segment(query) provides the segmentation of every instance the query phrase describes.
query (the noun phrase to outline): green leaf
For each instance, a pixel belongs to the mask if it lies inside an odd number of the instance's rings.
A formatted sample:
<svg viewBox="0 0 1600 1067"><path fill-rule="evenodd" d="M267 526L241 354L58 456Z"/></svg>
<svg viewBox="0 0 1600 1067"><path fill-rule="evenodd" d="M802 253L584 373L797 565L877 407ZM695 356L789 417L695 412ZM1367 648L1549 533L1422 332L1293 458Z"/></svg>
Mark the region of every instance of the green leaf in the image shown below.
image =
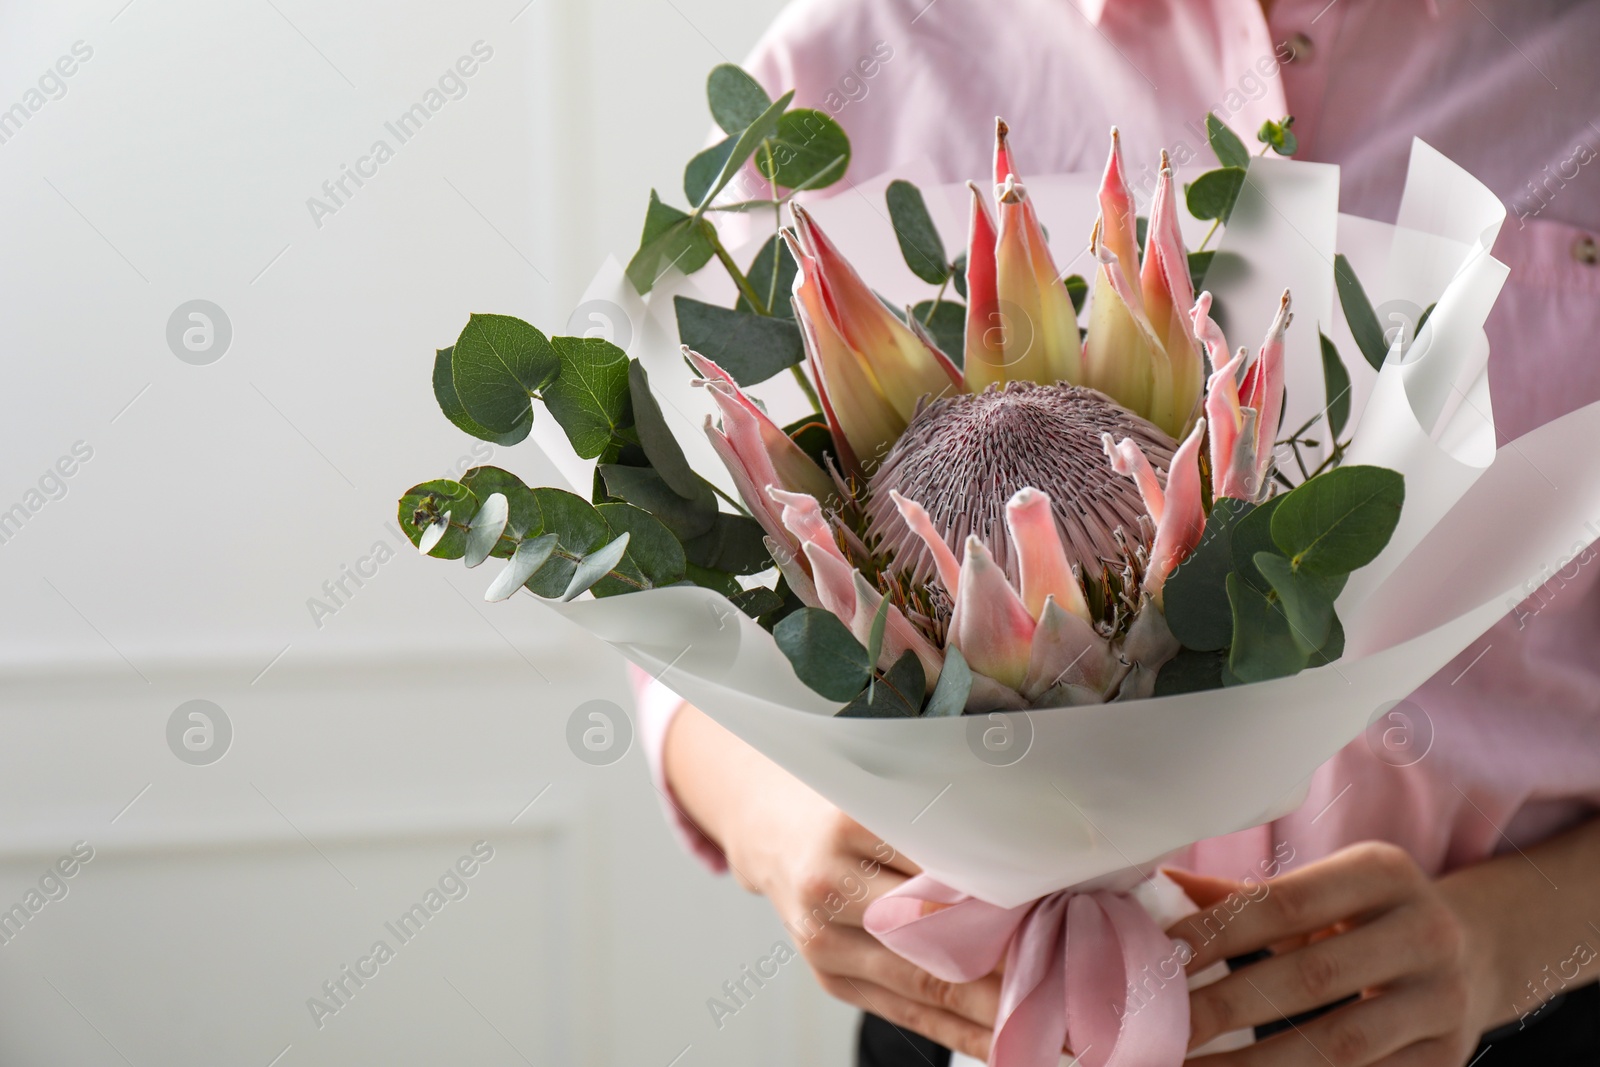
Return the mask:
<svg viewBox="0 0 1600 1067"><path fill-rule="evenodd" d="M963 715L972 684L972 673L959 649L952 645L946 648L944 663L939 678L923 712L923 717L933 718Z"/></svg>
<svg viewBox="0 0 1600 1067"><path fill-rule="evenodd" d="M873 681L847 705L836 713L837 717L866 718L910 718L918 715L925 689L925 674L917 656L909 650L904 652L887 673Z"/></svg>
<svg viewBox="0 0 1600 1067"><path fill-rule="evenodd" d="M784 428L786 434L820 467L826 470L830 461L838 465L837 454L830 431L819 415L811 414Z"/></svg>
<svg viewBox="0 0 1600 1067"><path fill-rule="evenodd" d="M1237 681L1243 683L1263 681L1296 674L1307 665L1308 655L1294 638L1287 617L1281 607L1253 587L1237 573L1227 577L1227 591L1233 614L1234 639L1230 649L1228 667Z"/></svg>
<svg viewBox="0 0 1600 1067"><path fill-rule="evenodd" d="M785 600L776 592L764 586L758 586L738 593L728 599L743 613L753 619L782 609Z"/></svg>
<svg viewBox="0 0 1600 1067"><path fill-rule="evenodd" d="M1187 261L1193 289L1197 292L1201 291L1204 278L1211 265L1217 250L1210 250L1188 253Z"/></svg>
<svg viewBox="0 0 1600 1067"><path fill-rule="evenodd" d="M1359 465L1336 468L1310 479L1285 496L1271 520L1271 535L1277 549L1289 556L1298 571L1329 576L1348 574L1371 562L1387 544L1399 520L1404 500L1404 478L1395 471L1375 466Z"/></svg>
<svg viewBox="0 0 1600 1067"><path fill-rule="evenodd" d="M545 335L531 325L512 316L472 314L453 348L451 359L452 381L457 395L470 418L492 432L512 435L531 421L530 397L545 387L560 371L559 359Z"/></svg>
<svg viewBox="0 0 1600 1067"><path fill-rule="evenodd" d="M885 194L891 220L906 264L917 277L933 285L943 284L951 273L941 238L928 212L921 191L909 181L897 180L890 183Z"/></svg>
<svg viewBox="0 0 1600 1067"><path fill-rule="evenodd" d="M647 461L677 495L687 498L694 497L702 491L703 479L693 471L673 433L667 425L660 407L650 387L648 373L637 359L630 361L627 370L634 428Z"/></svg>
<svg viewBox="0 0 1600 1067"><path fill-rule="evenodd" d="M870 628L867 648L869 663L877 664L881 656L888 614L891 605L889 597L885 596L881 598Z"/></svg>
<svg viewBox="0 0 1600 1067"><path fill-rule="evenodd" d="M1221 498L1215 502L1200 540L1193 551L1168 577L1163 590L1164 612L1170 630L1184 647L1201 652L1226 649L1232 637L1232 613L1226 601L1226 576L1233 571L1232 531L1241 518L1253 509L1254 505L1232 498Z"/></svg>
<svg viewBox="0 0 1600 1067"><path fill-rule="evenodd" d="M734 147L735 138L731 136L703 150L694 156L685 168L683 188L687 199L692 205L702 203L710 187L717 179Z"/></svg>
<svg viewBox="0 0 1600 1067"><path fill-rule="evenodd" d="M735 576L724 572L697 566L690 562L686 567L686 578L695 585L714 590L731 599L739 595L743 590Z"/></svg>
<svg viewBox="0 0 1600 1067"><path fill-rule="evenodd" d="M489 558L491 551L497 547L506 528L509 515L509 503L504 494L494 493L484 498L466 534L464 549L464 563L469 568L475 568Z"/></svg>
<svg viewBox="0 0 1600 1067"><path fill-rule="evenodd" d="M1337 660L1342 656L1345 645L1345 631L1336 613L1332 618L1328 637L1322 646L1309 657L1308 667L1320 667Z"/></svg>
<svg viewBox="0 0 1600 1067"><path fill-rule="evenodd" d="M759 523L751 517L718 512L709 532L685 542L682 546L688 560L697 565L738 575L756 574L773 566L772 558L764 542L765 532Z"/></svg>
<svg viewBox="0 0 1600 1067"><path fill-rule="evenodd" d="M1258 570L1266 578L1286 616L1293 637L1308 656L1326 643L1334 616L1334 600L1344 585L1345 577L1327 578L1296 570L1287 558L1275 552L1260 552L1253 558Z"/></svg>
<svg viewBox="0 0 1600 1067"><path fill-rule="evenodd" d="M601 455L617 436L617 431L632 425L633 418L629 385L628 358L624 351L602 337L555 337L551 342L561 362L560 375L543 390L542 396L548 410L560 425L580 458L593 459Z"/></svg>
<svg viewBox="0 0 1600 1067"><path fill-rule="evenodd" d="M768 239L752 261L746 276L755 292L768 304L768 311L774 317L793 321L794 315L791 297L797 266L785 242L776 235ZM752 312L756 311L741 294L735 306L737 311ZM774 268L777 276L774 282Z"/></svg>
<svg viewBox="0 0 1600 1067"><path fill-rule="evenodd" d="M959 367L963 366L966 323L966 309L964 304L947 301L923 301L911 309L911 314L922 324L942 352Z"/></svg>
<svg viewBox="0 0 1600 1067"><path fill-rule="evenodd" d="M967 268L967 253L963 250L952 262L952 283L958 294L963 299L967 298L966 272ZM1079 276L1074 275L1066 279L1070 293L1072 278Z"/></svg>
<svg viewBox="0 0 1600 1067"><path fill-rule="evenodd" d="M1430 304L1420 315L1413 334L1413 338L1420 336L1422 329L1437 306L1436 302Z"/></svg>
<svg viewBox="0 0 1600 1067"><path fill-rule="evenodd" d="M790 661L798 679L829 700L848 701L860 693L870 677L871 665L867 651L836 616L824 609L807 607L793 613L777 624L772 630L776 643Z"/></svg>
<svg viewBox="0 0 1600 1067"><path fill-rule="evenodd" d="M1277 552L1277 547L1272 536L1272 517L1287 496L1279 495L1268 499L1243 516L1234 526L1230 540L1230 548L1234 571L1259 593L1266 595L1270 590L1270 585L1255 566L1254 557L1259 552Z"/></svg>
<svg viewBox="0 0 1600 1067"><path fill-rule="evenodd" d="M1278 155L1291 156L1297 151L1298 145L1297 137L1290 128L1294 121L1292 116L1286 116L1282 121L1265 121L1256 134L1258 141L1271 147Z"/></svg>
<svg viewBox="0 0 1600 1067"><path fill-rule="evenodd" d="M525 417L508 433L498 433L483 426L471 417L457 394L453 378L452 357L454 345L437 351L432 378L434 393L441 409L448 419L461 430L475 437L503 446L518 444L529 435L534 414L530 405L524 412Z"/></svg>
<svg viewBox="0 0 1600 1067"><path fill-rule="evenodd" d="M739 133L722 167L702 198L695 202L697 210L703 210L711 203L738 171L750 158L760 144L772 137L778 132L780 121L794 94L792 90L769 106Z"/></svg>
<svg viewBox="0 0 1600 1067"><path fill-rule="evenodd" d="M1081 313L1088 294L1088 284L1082 275L1074 274L1063 279L1063 283L1072 302L1075 312Z"/></svg>
<svg viewBox="0 0 1600 1067"><path fill-rule="evenodd" d="M684 548L679 541L663 524L643 510L627 503L608 503L596 506L596 511L603 517L613 535L630 534L626 556L615 569L636 579L641 579L653 587L664 587L683 580L685 576L686 560ZM634 587L613 578L606 578L593 586L596 597L636 591Z"/></svg>
<svg viewBox="0 0 1600 1067"><path fill-rule="evenodd" d="M534 594L550 599L564 596L578 565L560 553L580 558L587 557L609 542L613 536L607 523L595 508L582 498L562 490L542 486L531 491L540 509L539 523L527 533L532 538L554 533L558 539L557 551L525 584Z"/></svg>
<svg viewBox="0 0 1600 1067"><path fill-rule="evenodd" d="M1345 254L1335 254L1335 281L1342 309L1353 336L1363 355L1374 369L1381 369L1386 359L1388 347L1372 306Z"/></svg>
<svg viewBox="0 0 1600 1067"><path fill-rule="evenodd" d="M802 361L804 352L800 331L793 321L714 306L682 295L674 298L680 342L717 363L742 386L754 385Z"/></svg>
<svg viewBox="0 0 1600 1067"><path fill-rule="evenodd" d="M739 133L754 122L770 105L770 99L764 89L746 72L734 64L723 63L713 68L708 76L707 93L711 113L718 126L730 135Z"/></svg>
<svg viewBox="0 0 1600 1067"><path fill-rule="evenodd" d="M470 469L462 475L460 482L469 489L481 500L495 493L506 496L509 506L509 515L505 533L507 537L517 541L540 522L540 508L532 492L515 474L493 466L481 466ZM491 554L498 557L510 557L513 546L501 544Z"/></svg>
<svg viewBox="0 0 1600 1067"><path fill-rule="evenodd" d="M652 189L639 248L626 268L626 276L641 295L648 293L658 279L667 269L675 267L685 274L691 274L703 267L714 253L708 234L710 227L709 223L661 202L656 192Z"/></svg>
<svg viewBox="0 0 1600 1067"><path fill-rule="evenodd" d="M1218 219L1226 221L1243 186L1246 175L1245 170L1234 167L1225 167L1203 173L1186 187L1186 203L1191 214L1198 219Z"/></svg>
<svg viewBox="0 0 1600 1067"><path fill-rule="evenodd" d="M561 599L569 602L602 579L620 563L626 552L630 538L630 534L624 533L583 558L576 566Z"/></svg>
<svg viewBox="0 0 1600 1067"><path fill-rule="evenodd" d="M1171 660L1159 669L1152 695L1157 697L1209 690L1224 687L1223 673L1228 657L1227 650L1205 651L1184 648ZM1230 616L1228 627L1231 635L1231 612L1226 603L1226 588L1220 591L1224 609Z"/></svg>
<svg viewBox="0 0 1600 1067"><path fill-rule="evenodd" d="M1207 139L1222 167L1243 169L1249 166L1250 153L1239 137L1214 114L1208 112L1206 116Z"/></svg>
<svg viewBox="0 0 1600 1067"><path fill-rule="evenodd" d="M401 528L414 546L418 545L425 529L448 512L451 524L444 536L429 552L430 556L443 559L462 559L466 545L466 530L479 508L478 498L470 489L458 482L447 479L437 479L415 485L401 497L398 506L398 521Z"/></svg>
<svg viewBox="0 0 1600 1067"><path fill-rule="evenodd" d="M776 133L754 158L758 171L781 187L791 189L802 187L813 189L830 185L844 176L851 154L849 139L842 127L822 110L798 108L780 115L776 123Z"/></svg>
<svg viewBox="0 0 1600 1067"><path fill-rule="evenodd" d="M699 494L686 498L676 493L655 469L602 463L598 468L610 495L641 508L657 518L681 541L687 541L711 530L717 514L717 502L709 484L701 482Z"/></svg>
<svg viewBox="0 0 1600 1067"><path fill-rule="evenodd" d="M1326 411L1332 439L1336 442L1347 424L1351 407L1351 384L1348 372L1333 342L1319 331L1325 390L1327 400Z"/></svg>

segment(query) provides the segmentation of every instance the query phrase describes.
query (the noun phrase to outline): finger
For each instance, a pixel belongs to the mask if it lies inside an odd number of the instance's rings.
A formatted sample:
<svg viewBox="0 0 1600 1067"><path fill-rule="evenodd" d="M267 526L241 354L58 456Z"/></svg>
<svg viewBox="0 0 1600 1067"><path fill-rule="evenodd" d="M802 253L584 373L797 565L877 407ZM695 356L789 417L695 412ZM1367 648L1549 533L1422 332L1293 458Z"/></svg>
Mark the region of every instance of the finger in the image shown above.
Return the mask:
<svg viewBox="0 0 1600 1067"><path fill-rule="evenodd" d="M801 947L808 960L816 970L869 982L901 997L961 1017L986 1030L993 1025L999 1008L1000 984L998 976L991 975L972 982L954 983L941 980L889 950L865 931L842 926L827 931Z"/></svg>
<svg viewBox="0 0 1600 1067"><path fill-rule="evenodd" d="M1215 962L1252 952L1298 935L1309 934L1346 919L1360 919L1389 909L1416 893L1424 882L1419 870L1404 851L1390 845L1370 843L1349 847L1323 860L1265 883L1243 884L1240 891L1170 927L1168 934L1186 940L1196 951L1187 969L1191 974Z"/></svg>
<svg viewBox="0 0 1600 1067"><path fill-rule="evenodd" d="M1349 932L1244 967L1191 994L1191 1048L1226 1032L1292 1017L1408 975L1417 974L1436 961L1430 940L1419 937L1417 909L1402 907Z"/></svg>
<svg viewBox="0 0 1600 1067"><path fill-rule="evenodd" d="M860 862L845 858L825 868L821 868L806 875L798 887L798 913L784 916L792 934L798 939L810 938L816 931L835 923L858 928L863 926L864 912L872 902L905 882L906 876L893 869L879 865L864 869Z"/></svg>
<svg viewBox="0 0 1600 1067"><path fill-rule="evenodd" d="M818 981L829 994L860 1009L871 1012L900 1028L915 1032L945 1047L981 1061L986 1061L992 1037L991 1031L955 1014L907 998L864 979L822 974L818 972Z"/></svg>
<svg viewBox="0 0 1600 1067"><path fill-rule="evenodd" d="M1438 983L1408 986L1376 995L1337 1010L1245 1048L1187 1061L1186 1067L1367 1067L1405 1048L1438 1036L1437 1031L1459 1019L1459 1007Z"/></svg>

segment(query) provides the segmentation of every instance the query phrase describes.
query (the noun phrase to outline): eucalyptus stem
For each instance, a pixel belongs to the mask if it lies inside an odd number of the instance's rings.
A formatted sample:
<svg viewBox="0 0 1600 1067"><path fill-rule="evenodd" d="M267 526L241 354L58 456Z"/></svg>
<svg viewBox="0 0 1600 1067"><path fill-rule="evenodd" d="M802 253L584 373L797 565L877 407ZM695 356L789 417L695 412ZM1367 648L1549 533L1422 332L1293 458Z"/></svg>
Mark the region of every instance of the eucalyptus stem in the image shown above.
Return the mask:
<svg viewBox="0 0 1600 1067"><path fill-rule="evenodd" d="M934 313L941 302L944 294L950 282L951 274L947 274L938 291L934 299L922 321L923 326L928 326Z"/></svg>
<svg viewBox="0 0 1600 1067"><path fill-rule="evenodd" d="M750 518L750 513L740 501L730 495L713 483L707 483L715 494L723 500L731 505L740 513Z"/></svg>
<svg viewBox="0 0 1600 1067"><path fill-rule="evenodd" d="M818 395L798 364L791 365L790 369L800 387L817 413L822 413L823 409Z"/></svg>
<svg viewBox="0 0 1600 1067"><path fill-rule="evenodd" d="M1208 231L1196 251L1203 252L1222 223L1221 218L1215 219L1212 226Z"/></svg>
<svg viewBox="0 0 1600 1067"><path fill-rule="evenodd" d="M761 299L747 278L739 269L717 235L714 227L708 227L708 239L715 254L737 286L741 294L751 305L753 310L760 315L770 317L771 313L767 305Z"/></svg>

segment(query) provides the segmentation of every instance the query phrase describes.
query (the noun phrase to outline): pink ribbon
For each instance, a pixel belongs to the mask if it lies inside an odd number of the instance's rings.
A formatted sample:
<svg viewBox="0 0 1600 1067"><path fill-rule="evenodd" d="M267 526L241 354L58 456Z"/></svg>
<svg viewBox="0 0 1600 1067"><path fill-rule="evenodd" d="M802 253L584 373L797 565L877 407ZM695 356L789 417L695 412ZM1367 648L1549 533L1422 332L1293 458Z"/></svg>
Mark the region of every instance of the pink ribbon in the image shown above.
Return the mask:
<svg viewBox="0 0 1600 1067"><path fill-rule="evenodd" d="M1083 1067L1178 1067L1184 1060L1190 1028L1188 990L1172 942L1138 903L1124 895L1103 891L1081 893L1065 890L1007 910L960 893L922 874L875 900L865 912L865 928L896 953L946 982L968 982L992 973L1004 955L1000 1004L988 1063L993 1067L1057 1067L1064 1047L1071 1047ZM928 903L942 906L924 914Z"/></svg>

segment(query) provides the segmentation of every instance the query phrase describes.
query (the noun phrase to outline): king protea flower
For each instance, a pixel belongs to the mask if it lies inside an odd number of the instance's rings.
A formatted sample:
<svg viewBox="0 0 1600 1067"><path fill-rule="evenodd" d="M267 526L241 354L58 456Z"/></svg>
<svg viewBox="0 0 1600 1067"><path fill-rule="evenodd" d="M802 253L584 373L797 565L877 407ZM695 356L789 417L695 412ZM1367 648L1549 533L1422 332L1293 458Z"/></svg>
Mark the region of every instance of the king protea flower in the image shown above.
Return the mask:
<svg viewBox="0 0 1600 1067"><path fill-rule="evenodd" d="M1097 260L1086 341L999 121L995 148L994 211L974 185L968 252L966 355L959 370L909 314L904 321L886 307L802 207L785 237L799 267L793 297L810 370L834 444L830 470L817 465L714 362L688 352L723 417L707 431L791 586L806 603L832 611L866 644L884 597L889 599L881 668L910 651L920 659L931 690L948 648L958 648L975 675L968 711L1107 701L1149 695L1158 670L1178 649L1161 612L1163 584L1201 539L1208 504L1225 495L1255 501L1269 492L1273 443L1282 406L1284 333L1290 321L1288 293L1257 356L1232 355L1210 312L1211 296L1192 294L1171 170L1164 159L1142 258L1115 129L1091 244Z"/></svg>

